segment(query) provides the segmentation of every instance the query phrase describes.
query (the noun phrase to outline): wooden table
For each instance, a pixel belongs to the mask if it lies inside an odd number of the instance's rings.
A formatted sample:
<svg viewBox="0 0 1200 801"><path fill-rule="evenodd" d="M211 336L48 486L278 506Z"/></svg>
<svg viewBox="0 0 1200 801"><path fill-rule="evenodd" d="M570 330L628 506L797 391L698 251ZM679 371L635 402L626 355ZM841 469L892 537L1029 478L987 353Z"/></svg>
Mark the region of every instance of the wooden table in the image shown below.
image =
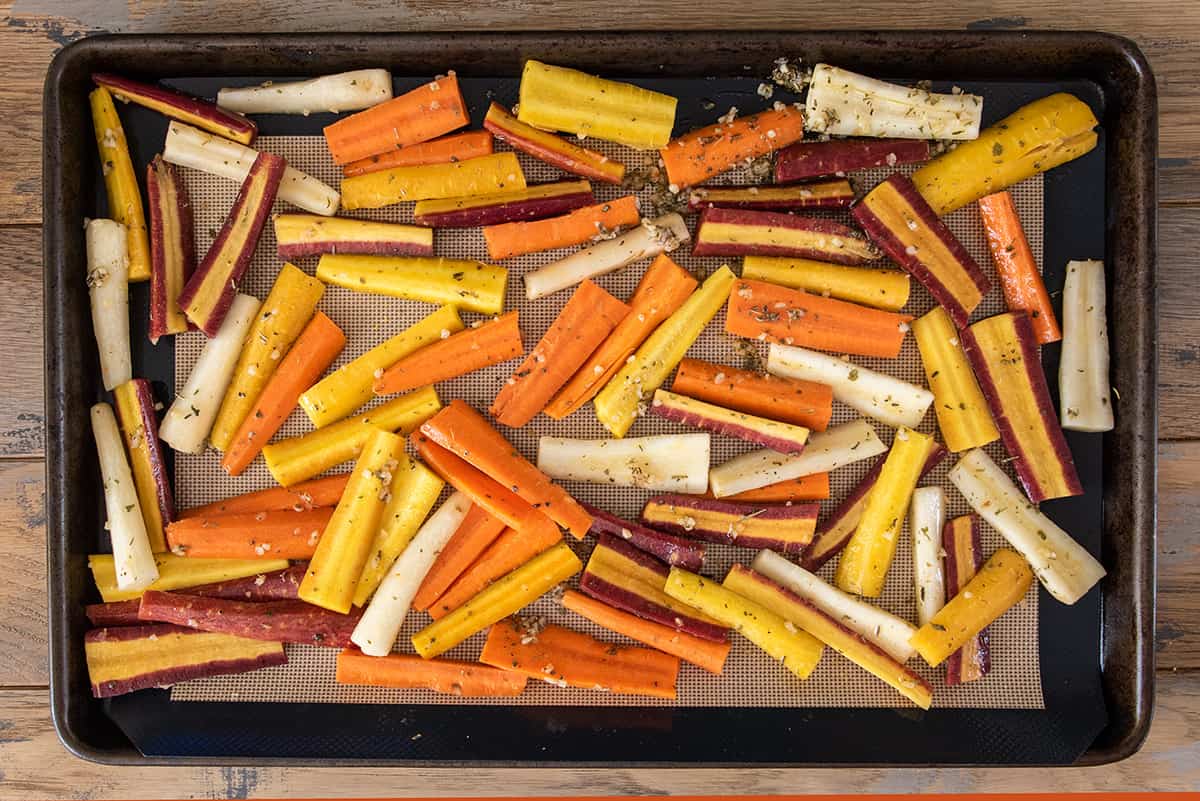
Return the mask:
<svg viewBox="0 0 1200 801"><path fill-rule="evenodd" d="M886 15L884 0L847 0L836 4L741 3L736 18L689 0L644 0L628 13L603 0L567 3L520 0L490 3L375 2L354 10L322 0L158 0L142 3L28 0L0 12L0 222L0 365L0 521L0 723L0 799L315 796L679 793L1104 791L1200 788L1200 526L1200 328L1200 83L1194 65L1200 46L1200 16L1193 0L1159 0L1137 3L1103 0L1056 9L1043 2L937 2L909 0L900 14ZM827 28L884 27L1101 29L1131 36L1145 50L1158 77L1161 116L1160 191L1160 439L1158 703L1148 743L1138 755L1112 767L1052 770L999 769L823 771L485 770L468 772L391 769L108 768L83 762L65 754L51 727L47 692L44 527L40 234L41 85L46 65L60 45L93 32L172 32L576 28L651 28L664 25L676 28Z"/></svg>

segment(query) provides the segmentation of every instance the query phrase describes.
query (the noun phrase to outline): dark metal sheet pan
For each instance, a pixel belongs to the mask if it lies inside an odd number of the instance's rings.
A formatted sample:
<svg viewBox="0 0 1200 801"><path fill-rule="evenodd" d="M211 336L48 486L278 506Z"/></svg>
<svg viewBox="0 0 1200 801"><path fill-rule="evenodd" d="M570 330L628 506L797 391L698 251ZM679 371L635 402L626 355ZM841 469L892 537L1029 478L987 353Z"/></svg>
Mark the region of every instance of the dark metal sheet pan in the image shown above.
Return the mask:
<svg viewBox="0 0 1200 801"><path fill-rule="evenodd" d="M81 757L110 764L318 764L660 766L736 766L1044 764L1101 764L1132 755L1147 734L1153 702L1156 388L1155 277L1157 109L1154 80L1137 46L1116 36L1083 32L828 31L824 32L691 32L108 36L85 39L65 48L51 65L44 89L44 215L48 541L52 709L64 745ZM1117 429L1101 438L1071 438L1089 495L1046 507L1100 557L1109 573L1101 589L1071 608L1043 599L1039 636L1046 710L873 710L683 709L172 703L165 691L149 691L103 702L91 699L83 656L84 604L95 600L85 556L102 546L103 507L86 409L102 396L84 282L83 218L104 212L87 101L91 72L101 70L159 79L203 93L221 77L256 80L386 65L401 83L453 67L465 78L484 78L511 94L523 59L533 56L651 85L668 85L681 99L680 129L701 123L698 100L716 91L747 96L779 55L829 62L882 77L935 79L985 91L989 122L1033 98L1064 88L1090 102L1103 123L1102 148L1046 177L1046 266L1060 272L1066 259L1103 251L1108 269L1113 382L1119 395ZM174 370L169 349L150 350L135 322L135 373L169 383ZM126 123L138 162L157 150L165 124L133 108ZM266 119L264 134L315 133L320 125ZM144 286L133 297L134 320L144 319ZM1048 374L1056 376L1057 349L1046 349ZM483 96L470 99L474 118L482 115Z"/></svg>

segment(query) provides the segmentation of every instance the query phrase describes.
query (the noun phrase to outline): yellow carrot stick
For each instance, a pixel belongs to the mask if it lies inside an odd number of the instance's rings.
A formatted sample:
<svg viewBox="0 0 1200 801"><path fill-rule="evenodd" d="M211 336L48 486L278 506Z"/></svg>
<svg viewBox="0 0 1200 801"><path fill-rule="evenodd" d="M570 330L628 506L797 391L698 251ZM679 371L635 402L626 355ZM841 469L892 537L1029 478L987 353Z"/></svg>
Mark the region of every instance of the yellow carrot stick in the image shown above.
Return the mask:
<svg viewBox="0 0 1200 801"><path fill-rule="evenodd" d="M210 443L222 453L228 448L241 424L296 339L312 317L324 291L324 285L290 263L284 263L245 340L229 386L223 399L210 435Z"/></svg>
<svg viewBox="0 0 1200 801"><path fill-rule="evenodd" d="M287 559L257 559L191 558L167 552L153 554L159 577L154 583L144 588L124 590L118 588L114 558L111 554L94 554L88 556L88 565L102 600L106 603L138 598L146 590L168 591L225 581L286 569L289 563Z"/></svg>
<svg viewBox="0 0 1200 801"><path fill-rule="evenodd" d="M1033 580L1033 573L1028 563L1016 552L1006 548L997 549L965 587L910 639L910 643L930 666L936 666L960 649L968 640L1002 615L1024 597Z"/></svg>
<svg viewBox="0 0 1200 801"><path fill-rule="evenodd" d="M742 278L762 281L891 311L899 311L906 305L910 294L910 275L900 270L857 267L808 259L765 256L745 256L743 263Z"/></svg>
<svg viewBox="0 0 1200 801"><path fill-rule="evenodd" d="M857 528L840 556L835 583L841 590L870 597L878 597L882 592L913 491L929 456L936 444L932 436L920 433L906 427L900 427L877 480L870 490Z"/></svg>
<svg viewBox="0 0 1200 801"><path fill-rule="evenodd" d="M615 376L596 396L594 404L598 419L615 437L624 437L638 413L640 403L648 406L655 391L682 360L688 349L725 302L737 277L725 264L705 280L703 284L669 317L651 334Z"/></svg>
<svg viewBox="0 0 1200 801"><path fill-rule="evenodd" d="M667 594L736 630L798 677L805 680L818 664L823 651L822 642L765 607L726 588L712 580L673 566L665 588Z"/></svg>
<svg viewBox="0 0 1200 801"><path fill-rule="evenodd" d="M108 217L125 226L127 230L128 266L128 281L135 282L150 280L151 264L148 229L140 191L124 131L111 94L107 88L99 87L89 94L93 123L108 200Z"/></svg>
<svg viewBox="0 0 1200 801"><path fill-rule="evenodd" d="M436 257L405 257L326 254L320 258L316 273L321 280L352 290L426 302L455 305L466 310L487 314L499 314L503 308L508 272L505 268L472 260L461 260Z"/></svg>
<svg viewBox="0 0 1200 801"><path fill-rule="evenodd" d="M934 408L942 435L948 449L953 452L960 452L995 441L1000 435L993 421L985 399L960 344L959 333L945 310L936 305L932 310L912 323L912 330L919 349L929 386L934 395Z"/></svg>
<svg viewBox="0 0 1200 801"><path fill-rule="evenodd" d="M404 438L376 428L367 440L342 497L323 533L298 592L299 599L344 614L350 610L362 572L379 528L396 470L404 456Z"/></svg>
<svg viewBox="0 0 1200 801"><path fill-rule="evenodd" d="M392 473L390 496L383 511L381 524L370 547L368 559L361 573L354 596L354 605L362 607L366 604L396 559L406 548L435 504L444 485L443 481L426 466L404 453Z"/></svg>
<svg viewBox="0 0 1200 801"><path fill-rule="evenodd" d="M566 543L561 543L540 554L493 583L453 611L440 618L412 637L412 643L418 654L425 658L434 657L452 648L476 633L518 611L582 569L582 563Z"/></svg>
<svg viewBox="0 0 1200 801"><path fill-rule="evenodd" d="M399 167L346 178L341 182L342 208L348 211L367 208L379 208L402 202L472 196L526 188L525 177L514 153L503 152L455 162Z"/></svg>
<svg viewBox="0 0 1200 801"><path fill-rule="evenodd" d="M373 384L388 367L414 352L464 329L464 325L455 306L443 306L410 327L388 339L330 374L300 396L299 404L315 427L319 429L344 418L374 397Z"/></svg>
<svg viewBox="0 0 1200 801"><path fill-rule="evenodd" d="M316 476L328 469L358 456L365 442L373 431L380 430L410 434L442 407L433 387L426 387L414 392L403 395L354 417L306 434L270 444L263 448L263 455L268 468L275 480L286 487Z"/></svg>

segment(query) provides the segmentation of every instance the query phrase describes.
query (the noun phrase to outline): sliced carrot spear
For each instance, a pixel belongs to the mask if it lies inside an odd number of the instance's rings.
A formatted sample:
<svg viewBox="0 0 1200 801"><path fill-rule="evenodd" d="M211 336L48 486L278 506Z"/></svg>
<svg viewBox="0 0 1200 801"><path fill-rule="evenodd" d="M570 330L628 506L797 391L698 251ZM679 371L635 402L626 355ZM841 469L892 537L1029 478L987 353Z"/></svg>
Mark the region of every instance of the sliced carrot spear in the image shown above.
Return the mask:
<svg viewBox="0 0 1200 801"><path fill-rule="evenodd" d="M230 476L240 475L283 424L296 406L300 394L311 387L342 350L346 342L345 333L323 312L317 311L273 374L252 408L240 425L224 454L221 466Z"/></svg>
<svg viewBox="0 0 1200 801"><path fill-rule="evenodd" d="M347 163L343 167L343 174L347 177L361 175L401 166L419 166L429 164L461 161L493 153L493 135L488 131L469 131L380 153Z"/></svg>
<svg viewBox="0 0 1200 801"><path fill-rule="evenodd" d="M705 640L667 626L640 618L573 590L568 590L562 597L563 606L598 625L696 665L714 674L720 674L731 647L729 640L721 643Z"/></svg>
<svg viewBox="0 0 1200 801"><path fill-rule="evenodd" d="M912 317L880 310L759 281L741 279L730 293L726 319L726 332L736 336L841 353L897 358Z"/></svg>
<svg viewBox="0 0 1200 801"><path fill-rule="evenodd" d="M580 539L587 534L592 524L592 517L578 502L523 456L473 408L460 399L456 399L422 425L422 433L468 462Z"/></svg>
<svg viewBox="0 0 1200 801"><path fill-rule="evenodd" d="M413 437L418 454L430 468L457 489L465 494L476 504L511 527L523 532L551 531L556 539L559 535L558 528L547 516L504 486L451 451L438 444L421 432Z"/></svg>
<svg viewBox="0 0 1200 801"><path fill-rule="evenodd" d="M462 605L498 579L508 574L561 541L559 532L546 529L524 532L508 528L426 609L433 619L439 619Z"/></svg>
<svg viewBox="0 0 1200 801"><path fill-rule="evenodd" d="M659 150L669 180L673 187L680 189L702 183L746 160L756 158L801 140L804 136L803 113L792 105L778 110L769 110L702 128L675 139Z"/></svg>
<svg viewBox="0 0 1200 801"><path fill-rule="evenodd" d="M454 74L433 81L395 98L342 119L326 127L323 132L332 157L336 164L344 164L396 149L426 141L466 125L469 121L464 101Z"/></svg>
<svg viewBox="0 0 1200 801"><path fill-rule="evenodd" d="M591 400L616 373L649 335L689 297L697 285L697 280L665 254L659 254L643 276L628 303L631 311L587 360L552 400L545 410L548 416L558 420L566 417Z"/></svg>
<svg viewBox="0 0 1200 801"><path fill-rule="evenodd" d="M824 384L734 368L685 357L681 363L671 388L673 392L748 413L807 427L814 431L824 431L828 426L832 412L833 389Z"/></svg>
<svg viewBox="0 0 1200 801"><path fill-rule="evenodd" d="M274 487L229 498L179 512L178 519L184 519L232 514L265 512L286 510L303 511L319 507L336 506L344 491L349 475L343 474L320 478L286 487Z"/></svg>
<svg viewBox="0 0 1200 801"><path fill-rule="evenodd" d="M518 322L518 311L514 310L495 319L435 341L403 358L384 371L374 384L374 392L379 395L403 392L465 375L488 366L512 359L523 354L524 348Z"/></svg>
<svg viewBox="0 0 1200 801"><path fill-rule="evenodd" d="M679 658L657 650L602 642L582 633L551 624L538 631L526 628L518 619L508 618L492 626L480 657L481 662L562 687L569 686L620 693L644 695L675 699Z"/></svg>
<svg viewBox="0 0 1200 801"><path fill-rule="evenodd" d="M1043 344L1059 341L1062 337L1052 303L1030 247L1010 193L1006 190L979 198L978 206L994 264L999 276L1008 310L1023 310L1029 312L1037 342Z"/></svg>
<svg viewBox="0 0 1200 801"><path fill-rule="evenodd" d="M310 559L333 512L333 507L320 507L303 511L282 510L232 514L209 517L192 517L170 523L167 527L167 542L172 552L192 558L258 559Z"/></svg>
<svg viewBox="0 0 1200 801"><path fill-rule="evenodd" d="M463 697L504 697L520 695L526 684L526 676L481 664L437 659L424 659L418 656L396 653L383 657L367 656L354 647L338 652L335 679L339 684L362 685L410 689L426 689L445 694Z"/></svg>
<svg viewBox="0 0 1200 801"><path fill-rule="evenodd" d="M412 606L421 611L429 608L446 590L504 531L506 527L503 522L491 515L479 505L472 505L465 518L436 559L413 599Z"/></svg>
<svg viewBox="0 0 1200 801"><path fill-rule="evenodd" d="M821 472L793 479L788 479L756 489L747 490L725 497L721 500L753 502L780 503L801 501L822 500L830 497L829 473ZM714 497L710 489L703 497Z"/></svg>
<svg viewBox="0 0 1200 801"><path fill-rule="evenodd" d="M585 280L577 289L539 342L498 393L488 411L495 419L505 425L516 428L527 424L548 404L552 397L583 364L631 309L590 280Z"/></svg>
<svg viewBox="0 0 1200 801"><path fill-rule="evenodd" d="M540 220L512 222L483 227L483 232L490 258L494 260L581 244L597 238L603 238L620 228L638 224L640 220L638 203L635 196L628 195L618 199L580 208L563 215Z"/></svg>

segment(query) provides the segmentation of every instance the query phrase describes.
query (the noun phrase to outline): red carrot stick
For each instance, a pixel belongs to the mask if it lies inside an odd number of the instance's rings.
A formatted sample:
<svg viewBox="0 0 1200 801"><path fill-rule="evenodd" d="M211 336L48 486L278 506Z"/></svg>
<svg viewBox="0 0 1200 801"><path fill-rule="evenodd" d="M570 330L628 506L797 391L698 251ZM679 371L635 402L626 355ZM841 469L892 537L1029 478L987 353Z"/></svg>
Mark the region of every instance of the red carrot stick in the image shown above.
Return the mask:
<svg viewBox="0 0 1200 801"><path fill-rule="evenodd" d="M170 623L204 631L225 633L257 640L320 645L331 647L344 647L350 644L350 636L361 614L359 610L346 614L341 614L298 600L251 602L188 595L179 593L148 590L142 595L139 610L139 618L145 621Z"/></svg>
<svg viewBox="0 0 1200 801"><path fill-rule="evenodd" d="M375 394L383 395L409 391L424 386L465 375L488 366L512 359L523 354L524 348L518 322L518 311L515 310L476 327L469 328L432 343L410 354L391 366L374 383Z"/></svg>

